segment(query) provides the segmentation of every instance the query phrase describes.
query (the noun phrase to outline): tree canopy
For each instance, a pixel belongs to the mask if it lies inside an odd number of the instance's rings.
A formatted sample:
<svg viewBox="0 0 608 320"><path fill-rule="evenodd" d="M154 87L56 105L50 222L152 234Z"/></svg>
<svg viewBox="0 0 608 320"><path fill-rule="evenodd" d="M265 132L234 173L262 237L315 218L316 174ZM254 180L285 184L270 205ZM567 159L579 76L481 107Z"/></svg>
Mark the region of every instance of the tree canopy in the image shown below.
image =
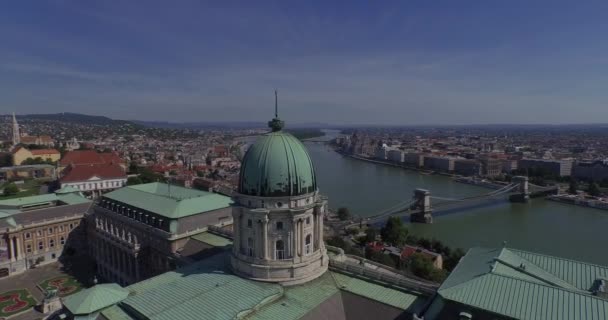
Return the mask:
<svg viewBox="0 0 608 320"><path fill-rule="evenodd" d="M3 195L5 196L9 196L16 195L18 192L19 194L19 189L17 185L13 183L8 183L4 188Z"/></svg>
<svg viewBox="0 0 608 320"><path fill-rule="evenodd" d="M399 217L390 217L387 222L385 226L381 230L381 236L384 241L393 245L398 246L405 244L407 237L408 232L402 221Z"/></svg>
<svg viewBox="0 0 608 320"><path fill-rule="evenodd" d="M349 209L345 207L340 207L337 211L338 218L343 221L346 220L348 220L351 216Z"/></svg>

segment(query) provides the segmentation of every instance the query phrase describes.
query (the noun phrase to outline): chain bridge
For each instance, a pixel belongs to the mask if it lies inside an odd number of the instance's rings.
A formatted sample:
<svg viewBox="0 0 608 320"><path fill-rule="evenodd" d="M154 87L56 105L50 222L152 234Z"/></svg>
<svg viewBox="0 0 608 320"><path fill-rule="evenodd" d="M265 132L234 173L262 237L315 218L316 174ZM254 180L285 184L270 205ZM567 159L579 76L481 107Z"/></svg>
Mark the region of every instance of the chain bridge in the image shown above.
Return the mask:
<svg viewBox="0 0 608 320"><path fill-rule="evenodd" d="M550 194L555 194L558 190L558 186L551 186L545 187L532 184L528 182L528 177L522 176L517 176L513 178L511 183L500 188L484 194L460 198L449 198L437 196L432 196L430 191L425 189L415 189L413 198L400 202L389 208L383 210L361 221L362 223L371 224L382 223L390 217L395 216L403 217L409 216L411 222L420 223L432 223L434 214L450 211L462 210L469 208L486 205L497 202L505 201L507 199L512 202L526 202L531 198L544 196Z"/></svg>

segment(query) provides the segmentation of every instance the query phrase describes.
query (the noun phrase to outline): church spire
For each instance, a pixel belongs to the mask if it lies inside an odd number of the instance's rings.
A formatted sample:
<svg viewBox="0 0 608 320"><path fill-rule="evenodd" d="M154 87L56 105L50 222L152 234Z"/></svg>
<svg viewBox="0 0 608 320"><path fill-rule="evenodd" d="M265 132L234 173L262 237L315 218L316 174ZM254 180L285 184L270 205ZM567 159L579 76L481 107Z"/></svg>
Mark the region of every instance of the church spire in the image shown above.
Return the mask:
<svg viewBox="0 0 608 320"><path fill-rule="evenodd" d="M268 126L272 129L272 133L273 132L281 131L284 126L284 122L278 118L278 94L276 89L275 91L275 118L268 122Z"/></svg>
<svg viewBox="0 0 608 320"><path fill-rule="evenodd" d="M16 119L15 113L13 112L12 122L13 146L14 146L20 143L20 137L19 126Z"/></svg>

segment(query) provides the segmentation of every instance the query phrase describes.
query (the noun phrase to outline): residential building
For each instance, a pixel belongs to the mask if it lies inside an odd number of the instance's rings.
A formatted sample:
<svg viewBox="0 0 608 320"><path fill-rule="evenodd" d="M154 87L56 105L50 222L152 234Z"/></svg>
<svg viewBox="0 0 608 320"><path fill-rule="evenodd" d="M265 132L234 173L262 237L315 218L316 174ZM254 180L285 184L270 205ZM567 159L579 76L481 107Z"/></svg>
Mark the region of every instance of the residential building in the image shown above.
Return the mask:
<svg viewBox="0 0 608 320"><path fill-rule="evenodd" d="M57 162L62 157L59 151L55 149L36 149L28 150L27 148L19 146L12 152L13 161L13 165L17 166L23 164L24 161L28 159L34 159L39 158L43 160L49 160L53 162Z"/></svg>
<svg viewBox="0 0 608 320"><path fill-rule="evenodd" d="M18 166L4 167L0 168L0 180L10 180L29 179L52 180L56 179L56 171L55 166L47 164L40 164L38 165L24 165Z"/></svg>
<svg viewBox="0 0 608 320"><path fill-rule="evenodd" d="M62 176L59 180L61 188L68 187L72 187L78 189L86 195L95 198L106 192L125 186L127 180L127 176L123 168L117 164L104 164L102 165L70 165L62 171Z"/></svg>
<svg viewBox="0 0 608 320"><path fill-rule="evenodd" d="M424 155L424 167L427 169L445 172L450 172L454 171L454 166L455 158L444 156Z"/></svg>
<svg viewBox="0 0 608 320"><path fill-rule="evenodd" d="M378 146L375 151L375 158L381 160L386 160L389 149L385 144Z"/></svg>
<svg viewBox="0 0 608 320"><path fill-rule="evenodd" d="M0 277L21 273L34 266L56 261L68 246L77 251L84 251L85 235L83 228L79 227L82 219L91 206L91 201L79 194L77 190L70 188L57 190L54 194L49 194L4 200L0 200Z"/></svg>
<svg viewBox="0 0 608 320"><path fill-rule="evenodd" d="M591 181L602 181L608 179L608 162L604 161L596 161L592 162L577 162L573 167L573 177L580 180Z"/></svg>
<svg viewBox="0 0 608 320"><path fill-rule="evenodd" d="M88 231L91 254L97 262L97 269L99 276L108 281L116 282L122 285L131 284L136 282L175 268L179 258L178 251L183 248L191 236L205 232L209 226L220 226L232 224L230 197L161 183L150 183L125 187L103 194L88 218Z"/></svg>
<svg viewBox="0 0 608 320"><path fill-rule="evenodd" d="M454 161L454 173L465 176L480 176L482 172L482 166L480 162L476 160L472 159L458 159Z"/></svg>
<svg viewBox="0 0 608 320"><path fill-rule="evenodd" d="M502 171L505 173L510 173L513 171L518 169L518 160L507 159L502 161Z"/></svg>
<svg viewBox="0 0 608 320"><path fill-rule="evenodd" d="M400 150L396 149L392 149L388 151L387 155L387 159L390 161L398 163L403 163L404 161L404 152Z"/></svg>
<svg viewBox="0 0 608 320"><path fill-rule="evenodd" d="M592 320L608 319L608 303L606 285L608 274L608 267L530 252L506 248L471 248L444 282L438 290L437 294L422 318L426 320L445 319L574 319L578 318Z"/></svg>
<svg viewBox="0 0 608 320"><path fill-rule="evenodd" d="M418 167L423 167L424 165L424 161L425 157L423 154L415 152L407 152L405 153L404 154L404 164L409 166Z"/></svg>
<svg viewBox="0 0 608 320"><path fill-rule="evenodd" d="M503 162L499 159L492 158L488 157L481 157L479 160L481 164L481 175L485 177L490 177L490 178L499 176L503 171Z"/></svg>
<svg viewBox="0 0 608 320"><path fill-rule="evenodd" d="M570 159L557 160L537 159L530 159L526 158L520 160L518 165L520 169L538 169L543 170L553 175L562 177L565 176L570 176L572 172L573 161Z"/></svg>

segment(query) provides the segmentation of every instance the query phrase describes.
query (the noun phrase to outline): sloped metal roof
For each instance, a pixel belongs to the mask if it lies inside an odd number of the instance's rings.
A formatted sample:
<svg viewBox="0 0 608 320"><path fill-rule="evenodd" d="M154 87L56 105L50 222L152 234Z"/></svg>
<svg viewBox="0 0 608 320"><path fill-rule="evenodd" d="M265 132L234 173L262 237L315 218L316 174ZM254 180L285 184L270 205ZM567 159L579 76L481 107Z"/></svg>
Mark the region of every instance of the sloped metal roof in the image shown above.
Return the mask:
<svg viewBox="0 0 608 320"><path fill-rule="evenodd" d="M191 189L160 183L144 184L124 187L108 193L102 197L117 201L169 218L175 219L201 213L228 207L232 204L232 200L228 197L218 194Z"/></svg>
<svg viewBox="0 0 608 320"><path fill-rule="evenodd" d="M127 298L129 291L119 286L118 284L111 283L109 284L99 284L69 296L63 299L64 306L74 315L85 315L93 313L102 309L113 305Z"/></svg>
<svg viewBox="0 0 608 320"><path fill-rule="evenodd" d="M528 252L503 248L495 249L471 248L439 289L438 293L442 298L497 314L520 319L608 319L608 300L595 296L589 291L596 279L605 278L606 267Z"/></svg>

